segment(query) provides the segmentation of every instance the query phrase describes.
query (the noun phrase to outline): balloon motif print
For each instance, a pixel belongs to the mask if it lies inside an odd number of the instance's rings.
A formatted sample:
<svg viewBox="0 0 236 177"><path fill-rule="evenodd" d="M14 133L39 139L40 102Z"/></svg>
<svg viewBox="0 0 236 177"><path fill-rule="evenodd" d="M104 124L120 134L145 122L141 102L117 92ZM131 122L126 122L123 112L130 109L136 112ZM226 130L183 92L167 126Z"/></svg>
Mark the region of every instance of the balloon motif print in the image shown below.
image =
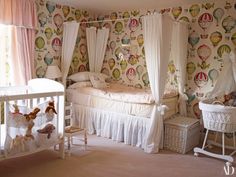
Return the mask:
<svg viewBox="0 0 236 177"><path fill-rule="evenodd" d="M207 84L208 80L208 78L207 74L203 72L200 72L196 74L194 78L194 81L197 86L201 88L202 87Z"/></svg>
<svg viewBox="0 0 236 177"><path fill-rule="evenodd" d="M73 19L81 23L79 31L80 35L77 41L70 70L70 74L75 72L88 70L88 54L86 40L85 29L89 26L95 26L98 28L106 27L110 29L106 52L102 71L109 75L115 81L140 88L149 87L149 79L147 71L144 46L145 42L143 34L142 18L149 13L159 12L156 10L146 10L120 11L106 12L101 15L97 14L96 19L85 10L58 4L48 1L36 1L38 8L37 13L39 30L38 28L35 39L35 51L37 76L43 78L47 65L60 63L61 59L62 31L63 22ZM204 94L212 89L224 66L224 55L236 49L236 17L235 0L222 0L211 3L195 3L193 4L167 8L161 10L162 13L167 14L175 21L187 22L189 25L188 48L187 73L187 79L186 92L194 99L189 102L190 113L199 116L199 113L194 114L193 105L201 99L199 96L200 89ZM82 23L95 20L102 20L97 23ZM176 65L174 75L178 74L179 71ZM126 18L123 20L116 20L121 18ZM170 71L174 71L172 66ZM196 104L194 109L196 110Z"/></svg>
<svg viewBox="0 0 236 177"><path fill-rule="evenodd" d="M208 37L207 33L206 35L205 33L207 28L212 24L213 20L213 16L209 13L203 13L198 19L199 26L204 30L204 34L200 35L202 36L200 37L204 39Z"/></svg>

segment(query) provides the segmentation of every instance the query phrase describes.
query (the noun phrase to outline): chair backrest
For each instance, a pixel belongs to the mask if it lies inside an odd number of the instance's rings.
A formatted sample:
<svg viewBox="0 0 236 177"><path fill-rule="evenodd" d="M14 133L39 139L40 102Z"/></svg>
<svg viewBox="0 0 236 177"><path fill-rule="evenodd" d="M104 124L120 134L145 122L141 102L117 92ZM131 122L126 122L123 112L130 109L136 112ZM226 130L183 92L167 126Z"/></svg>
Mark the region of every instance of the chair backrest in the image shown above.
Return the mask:
<svg viewBox="0 0 236 177"><path fill-rule="evenodd" d="M65 122L65 128L71 126L72 122L72 120L73 108L72 110L73 106L72 103L69 103L65 105L65 120L64 118Z"/></svg>

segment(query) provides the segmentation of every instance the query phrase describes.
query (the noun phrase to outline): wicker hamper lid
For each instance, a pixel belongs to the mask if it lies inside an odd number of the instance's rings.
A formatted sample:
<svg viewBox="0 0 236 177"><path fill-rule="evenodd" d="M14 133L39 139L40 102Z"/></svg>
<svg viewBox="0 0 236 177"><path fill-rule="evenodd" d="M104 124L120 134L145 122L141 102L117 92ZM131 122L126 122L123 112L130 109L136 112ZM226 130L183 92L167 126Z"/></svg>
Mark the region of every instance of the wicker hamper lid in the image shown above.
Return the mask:
<svg viewBox="0 0 236 177"><path fill-rule="evenodd" d="M174 125L187 128L195 124L196 123L200 122L199 121L198 119L194 118L180 116L176 116L173 118L169 119L164 122L164 124Z"/></svg>

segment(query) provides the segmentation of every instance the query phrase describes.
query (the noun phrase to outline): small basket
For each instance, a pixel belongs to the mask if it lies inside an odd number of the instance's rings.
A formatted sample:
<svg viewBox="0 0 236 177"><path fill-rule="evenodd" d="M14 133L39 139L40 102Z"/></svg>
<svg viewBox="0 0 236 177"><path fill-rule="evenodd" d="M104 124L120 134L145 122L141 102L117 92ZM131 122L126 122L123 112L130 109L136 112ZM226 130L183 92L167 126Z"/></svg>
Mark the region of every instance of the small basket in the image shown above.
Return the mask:
<svg viewBox="0 0 236 177"><path fill-rule="evenodd" d="M202 110L203 119L204 127L205 128L209 130L227 133L232 133L236 131L236 107L227 106L221 105L210 104L211 100L207 100L199 102L199 106L200 110Z"/></svg>
<svg viewBox="0 0 236 177"><path fill-rule="evenodd" d="M170 150L180 153L184 154L192 149L199 144L200 130L200 123L198 119L186 117L178 116L175 117L167 120L164 122L165 126L164 143L164 147Z"/></svg>

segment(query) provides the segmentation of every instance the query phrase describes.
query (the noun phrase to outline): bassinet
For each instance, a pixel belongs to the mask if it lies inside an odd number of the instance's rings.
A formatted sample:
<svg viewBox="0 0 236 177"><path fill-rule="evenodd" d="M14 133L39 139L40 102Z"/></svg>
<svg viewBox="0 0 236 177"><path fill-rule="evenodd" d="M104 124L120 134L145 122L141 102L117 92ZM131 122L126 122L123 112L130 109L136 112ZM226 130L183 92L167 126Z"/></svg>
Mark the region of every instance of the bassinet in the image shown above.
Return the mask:
<svg viewBox="0 0 236 177"><path fill-rule="evenodd" d="M210 104L214 101L211 99L207 99L209 100L200 101L199 103L199 107L202 112L204 128L207 130L206 133L202 148L194 148L194 151L196 156L200 153L213 157L225 160L227 161L226 165L232 165L230 164L234 161L232 156L236 151L236 142L235 138L236 128L236 107L227 106L216 104ZM211 144L219 146L221 144L217 143L216 144L217 137L217 133L220 133L218 132L222 133L222 154L218 154L209 152L204 149ZM233 147L225 146L225 133L229 133L233 134ZM209 130L217 132L216 133L215 141L207 141L207 146L205 146ZM227 155L225 153L225 148L234 150L231 154Z"/></svg>

